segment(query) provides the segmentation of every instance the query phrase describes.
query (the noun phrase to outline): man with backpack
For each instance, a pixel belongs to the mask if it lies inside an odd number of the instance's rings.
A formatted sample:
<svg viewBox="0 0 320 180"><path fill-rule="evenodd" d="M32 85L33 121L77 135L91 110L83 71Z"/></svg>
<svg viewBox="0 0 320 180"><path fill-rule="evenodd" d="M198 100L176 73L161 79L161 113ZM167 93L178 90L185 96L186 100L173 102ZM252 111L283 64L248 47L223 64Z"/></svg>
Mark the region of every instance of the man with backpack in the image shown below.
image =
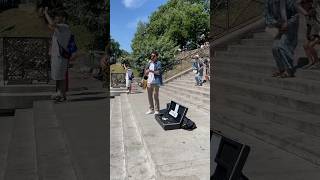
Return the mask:
<svg viewBox="0 0 320 180"><path fill-rule="evenodd" d="M49 29L53 31L52 41L51 48L51 78L56 81L56 86L57 92L51 98L59 102L62 102L66 100L66 78L69 60L72 55L69 49L70 40L72 35L69 27L66 23L67 14L63 11L56 11L53 20L48 13L48 9L46 6L44 13L47 20L49 24Z"/></svg>
<svg viewBox="0 0 320 180"><path fill-rule="evenodd" d="M147 66L145 70L145 76L147 76L148 77L147 82L147 88L149 104L149 110L145 113L148 114L155 114L155 115L159 114L160 108L159 95L159 91L161 83L162 68L161 63L162 62L158 61L158 53L157 51L153 51L151 54L151 60L149 61Z"/></svg>
<svg viewBox="0 0 320 180"><path fill-rule="evenodd" d="M195 82L196 80L195 86L202 86L203 82L203 75L204 69L204 65L198 54L196 54L193 59L192 66L193 72L195 75Z"/></svg>

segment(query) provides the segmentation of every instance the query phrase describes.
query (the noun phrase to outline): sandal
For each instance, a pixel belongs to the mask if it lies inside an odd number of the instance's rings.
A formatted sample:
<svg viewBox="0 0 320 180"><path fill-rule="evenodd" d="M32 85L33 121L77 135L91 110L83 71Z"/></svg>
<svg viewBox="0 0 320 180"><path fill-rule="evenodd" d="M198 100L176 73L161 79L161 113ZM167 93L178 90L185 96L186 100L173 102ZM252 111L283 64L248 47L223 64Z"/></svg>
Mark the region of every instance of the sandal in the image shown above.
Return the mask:
<svg viewBox="0 0 320 180"><path fill-rule="evenodd" d="M293 72L289 72L287 71L283 73L280 75L280 78L290 78L295 77L294 73ZM289 69L289 71L290 71L290 70Z"/></svg>
<svg viewBox="0 0 320 180"><path fill-rule="evenodd" d="M63 102L67 100L67 98L65 97L63 97L59 96L61 97L55 100L57 102Z"/></svg>
<svg viewBox="0 0 320 180"><path fill-rule="evenodd" d="M278 72L274 72L272 75L272 77L279 77L284 73L281 71L276 71Z"/></svg>

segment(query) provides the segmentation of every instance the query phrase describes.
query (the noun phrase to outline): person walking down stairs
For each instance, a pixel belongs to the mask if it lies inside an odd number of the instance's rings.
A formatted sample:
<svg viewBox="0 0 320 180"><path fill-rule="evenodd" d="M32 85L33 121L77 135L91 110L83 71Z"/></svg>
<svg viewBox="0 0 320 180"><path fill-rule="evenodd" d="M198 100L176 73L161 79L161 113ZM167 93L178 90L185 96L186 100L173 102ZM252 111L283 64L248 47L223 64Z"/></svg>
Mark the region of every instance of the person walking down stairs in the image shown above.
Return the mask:
<svg viewBox="0 0 320 180"><path fill-rule="evenodd" d="M278 68L278 71L273 73L272 77L282 77L280 78L294 77L294 69L293 64L294 52L297 46L297 42L298 37L297 37L299 25L299 19L298 12L295 5L295 0L268 0L266 3L266 21L267 29L273 29L278 32L275 35L275 39L273 45L272 52ZM274 32L273 30L269 32Z"/></svg>
<svg viewBox="0 0 320 180"><path fill-rule="evenodd" d="M149 61L147 66L145 70L145 75L148 76L147 84L147 88L149 104L149 110L145 113L148 114L159 114L160 108L159 95L159 91L161 83L161 79L162 69L161 63L158 59L158 53L157 51L153 51L151 55L151 60Z"/></svg>
<svg viewBox="0 0 320 180"><path fill-rule="evenodd" d="M202 86L203 81L203 77L204 65L201 59L200 59L198 54L197 53L194 57L192 64L192 68L195 75L195 82L196 80L195 86Z"/></svg>

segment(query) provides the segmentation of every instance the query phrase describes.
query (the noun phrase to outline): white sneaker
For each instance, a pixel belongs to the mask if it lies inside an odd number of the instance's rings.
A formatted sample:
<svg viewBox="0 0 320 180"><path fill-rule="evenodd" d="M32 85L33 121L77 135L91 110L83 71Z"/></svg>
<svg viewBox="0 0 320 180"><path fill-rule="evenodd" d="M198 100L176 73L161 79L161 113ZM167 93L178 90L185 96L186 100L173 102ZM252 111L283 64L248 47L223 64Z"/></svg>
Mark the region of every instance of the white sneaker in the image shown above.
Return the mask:
<svg viewBox="0 0 320 180"><path fill-rule="evenodd" d="M153 114L155 112L152 110L150 110L145 113L146 115Z"/></svg>
<svg viewBox="0 0 320 180"><path fill-rule="evenodd" d="M154 115L159 115L161 113L159 111L155 111Z"/></svg>

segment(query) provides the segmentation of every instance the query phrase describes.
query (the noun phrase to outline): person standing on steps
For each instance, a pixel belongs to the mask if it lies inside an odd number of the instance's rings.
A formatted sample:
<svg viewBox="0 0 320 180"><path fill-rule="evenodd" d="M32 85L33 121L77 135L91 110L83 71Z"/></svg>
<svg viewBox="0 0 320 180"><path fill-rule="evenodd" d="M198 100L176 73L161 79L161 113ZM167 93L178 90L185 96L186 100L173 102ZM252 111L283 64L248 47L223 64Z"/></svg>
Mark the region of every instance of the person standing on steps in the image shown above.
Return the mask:
<svg viewBox="0 0 320 180"><path fill-rule="evenodd" d="M299 19L298 12L295 5L295 0L267 0L266 3L265 15L266 23L267 28L271 28L276 29L278 33L275 37L272 50L274 59L275 59L278 70L271 75L274 77L282 77L280 78L294 77L294 69L293 64L294 52L296 48L297 44L297 40L299 24Z"/></svg>
<svg viewBox="0 0 320 180"><path fill-rule="evenodd" d="M145 113L148 114L159 114L160 108L159 95L159 91L161 83L162 68L161 63L158 59L158 53L157 51L153 51L151 54L151 59L145 69L145 75L148 76L147 83L147 89L149 104L149 110Z"/></svg>
<svg viewBox="0 0 320 180"><path fill-rule="evenodd" d="M68 59L71 57L68 57L68 46L71 35L71 32L68 25L66 23L67 14L63 11L58 11L54 13L54 19L52 19L48 13L48 9L46 6L44 13L47 20L49 24L49 29L53 31L52 41L51 46L51 78L56 81L56 90L57 90L56 94L52 95L52 99L57 101L62 102L66 100L66 74L68 66Z"/></svg>
<svg viewBox="0 0 320 180"><path fill-rule="evenodd" d="M195 86L202 86L203 82L203 75L204 69L204 65L201 59L200 59L198 54L196 54L193 59L192 67L193 71L193 72L195 75L195 82L196 80Z"/></svg>

